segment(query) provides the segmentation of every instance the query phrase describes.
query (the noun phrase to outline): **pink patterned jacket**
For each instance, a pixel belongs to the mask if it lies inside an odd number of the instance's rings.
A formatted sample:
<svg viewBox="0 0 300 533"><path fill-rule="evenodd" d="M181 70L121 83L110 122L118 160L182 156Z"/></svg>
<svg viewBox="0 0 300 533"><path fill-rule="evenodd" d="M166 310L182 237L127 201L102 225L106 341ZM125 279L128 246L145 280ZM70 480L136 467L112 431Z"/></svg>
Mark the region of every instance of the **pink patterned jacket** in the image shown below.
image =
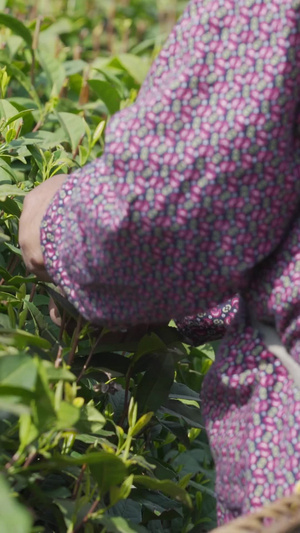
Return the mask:
<svg viewBox="0 0 300 533"><path fill-rule="evenodd" d="M226 521L291 491L300 474L300 396L284 367L266 350L258 332L253 329L248 312L252 308L259 319L273 323L284 344L296 360L300 360L300 178L300 142L297 134L300 93L300 0L191 0L152 68L135 103L112 118L107 129L105 153L101 159L72 174L53 200L43 221L41 235L46 267L53 278L83 315L94 322L110 324L130 324L164 321L175 315L178 319L204 312L238 294L241 302L238 320L234 321L224 338L216 362L206 380L202 393L208 432L216 463L219 521Z"/></svg>

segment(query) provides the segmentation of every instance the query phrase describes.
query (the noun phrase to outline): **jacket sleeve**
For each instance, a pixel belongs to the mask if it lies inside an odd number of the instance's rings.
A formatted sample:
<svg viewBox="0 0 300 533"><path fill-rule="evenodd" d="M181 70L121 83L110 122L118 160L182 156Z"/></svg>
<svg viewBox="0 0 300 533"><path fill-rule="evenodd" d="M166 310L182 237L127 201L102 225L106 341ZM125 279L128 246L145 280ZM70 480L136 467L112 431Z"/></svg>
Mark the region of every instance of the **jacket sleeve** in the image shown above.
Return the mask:
<svg viewBox="0 0 300 533"><path fill-rule="evenodd" d="M200 313L195 316L188 316L183 319L176 322L177 327L182 340L182 341L194 346L199 346L213 341L222 339L237 316L239 305L239 299L237 295L234 298L203 313Z"/></svg>
<svg viewBox="0 0 300 533"><path fill-rule="evenodd" d="M299 15L291 0L192 0L156 61L135 103L114 116L108 126L104 156L72 174L51 203L42 224L41 239L46 267L52 277L82 314L94 323L125 324L163 321L169 318L196 314L225 301L244 287L254 266L270 254L280 241L297 206L300 191L299 162L295 157L294 122L300 84L299 63Z"/></svg>

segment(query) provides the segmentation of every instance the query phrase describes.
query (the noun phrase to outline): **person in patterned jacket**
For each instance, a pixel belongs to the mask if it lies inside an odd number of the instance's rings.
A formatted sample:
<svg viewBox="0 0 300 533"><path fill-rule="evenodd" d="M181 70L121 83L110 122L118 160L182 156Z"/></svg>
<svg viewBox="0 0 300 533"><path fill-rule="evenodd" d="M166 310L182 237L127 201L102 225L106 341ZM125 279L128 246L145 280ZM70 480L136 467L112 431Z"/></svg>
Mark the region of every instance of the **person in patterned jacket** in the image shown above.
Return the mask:
<svg viewBox="0 0 300 533"><path fill-rule="evenodd" d="M178 320L205 312L238 295L239 310L221 343L215 363L206 378L202 392L204 413L217 473L218 516L221 524L291 492L300 477L300 393L285 367L268 349L259 330L254 326L253 317L274 327L285 348L297 363L300 358L300 144L297 132L300 95L300 0L191 0L155 62L134 104L118 113L108 123L104 156L68 176L55 176L27 195L20 225L20 244L27 267L42 278L50 276L84 317L95 323L111 325L165 322L175 314Z"/></svg>

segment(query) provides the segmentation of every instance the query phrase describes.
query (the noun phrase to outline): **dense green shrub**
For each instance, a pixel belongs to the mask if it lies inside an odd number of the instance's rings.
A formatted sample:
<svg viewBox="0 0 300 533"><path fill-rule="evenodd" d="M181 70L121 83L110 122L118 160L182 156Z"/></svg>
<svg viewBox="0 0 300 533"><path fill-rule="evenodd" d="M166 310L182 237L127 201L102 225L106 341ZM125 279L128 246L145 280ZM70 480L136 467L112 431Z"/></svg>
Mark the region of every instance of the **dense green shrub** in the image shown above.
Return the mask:
<svg viewBox="0 0 300 533"><path fill-rule="evenodd" d="M211 346L195 348L182 344L174 324L157 328L137 328L125 333L98 329L84 322L53 286L41 283L24 271L17 239L18 223L24 195L37 185L57 173L70 171L101 155L104 146L105 124L109 116L133 101L164 36L178 14L175 9L168 18L169 6L167 1L156 4L151 0L114 2L73 0L50 2L0 1L0 385L0 443L1 455L0 498L0 533L57 532L194 532L206 531L214 525L213 465L205 433L202 428L199 394L203 378L215 356ZM51 295L61 310L63 320L60 329L49 319L48 304Z"/></svg>

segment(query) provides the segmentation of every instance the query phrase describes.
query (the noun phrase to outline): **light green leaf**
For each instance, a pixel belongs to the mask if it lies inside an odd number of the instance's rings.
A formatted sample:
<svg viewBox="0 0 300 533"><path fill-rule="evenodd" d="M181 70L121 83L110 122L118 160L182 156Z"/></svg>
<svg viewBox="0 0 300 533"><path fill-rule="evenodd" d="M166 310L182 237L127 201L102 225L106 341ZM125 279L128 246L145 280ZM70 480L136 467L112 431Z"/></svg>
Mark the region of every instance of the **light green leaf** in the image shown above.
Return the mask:
<svg viewBox="0 0 300 533"><path fill-rule="evenodd" d="M21 395L17 396L2 396L1 394L0 399L0 411L4 412L8 412L13 414L17 416L20 416L25 413L26 414L30 414L31 411L29 405L26 405L24 396ZM1 524L1 519L0 522Z"/></svg>
<svg viewBox="0 0 300 533"><path fill-rule="evenodd" d="M80 418L76 424L76 428L82 433L97 434L105 425L106 421L102 414L94 407L90 405L86 405L81 408L80 413Z"/></svg>
<svg viewBox="0 0 300 533"><path fill-rule="evenodd" d="M76 407L64 401L60 403L59 409L57 413L57 420L55 424L56 428L61 430L65 430L69 429L74 428L79 419L80 415L80 410Z"/></svg>
<svg viewBox="0 0 300 533"><path fill-rule="evenodd" d="M32 145L36 145L40 148L48 150L58 146L63 142L65 142L69 140L67 135L64 130L61 128L55 132L44 131L42 130L35 132L29 133L16 140L12 141L10 147L16 150L24 149L26 147Z"/></svg>
<svg viewBox="0 0 300 533"><path fill-rule="evenodd" d="M31 109L26 109L18 113L7 120L6 125L7 126L11 124L11 123L16 121L22 118L28 114L35 110L33 108Z"/></svg>
<svg viewBox="0 0 300 533"><path fill-rule="evenodd" d="M81 60L71 60L67 61L63 64L65 71L67 77L71 76L75 74L81 73L87 66L88 64L84 61L80 59Z"/></svg>
<svg viewBox="0 0 300 533"><path fill-rule="evenodd" d="M15 172L14 172L9 164L2 158L0 158L0 185L2 181L3 183L12 182L10 181L16 182L17 180Z"/></svg>
<svg viewBox="0 0 300 533"><path fill-rule="evenodd" d="M61 112L57 114L58 118L61 124L67 135L73 152L74 154L81 140L86 133L85 121L82 117L71 113Z"/></svg>
<svg viewBox="0 0 300 533"><path fill-rule="evenodd" d="M110 114L112 115L117 112L120 108L121 98L117 90L109 83L105 81L99 80L93 79L95 80L89 80L88 82L91 87L106 106Z"/></svg>
<svg viewBox="0 0 300 533"><path fill-rule="evenodd" d="M146 427L152 418L154 413L153 412L149 412L149 413L144 414L137 422L134 426L131 432L132 436L134 436L136 435Z"/></svg>
<svg viewBox="0 0 300 533"><path fill-rule="evenodd" d="M30 533L32 524L32 519L30 513L26 509L26 508L20 505L12 493L9 486L5 480L4 476L0 475L0 529L1 533Z"/></svg>
<svg viewBox="0 0 300 533"><path fill-rule="evenodd" d="M6 59L0 56L0 63L6 66L7 71L8 75L16 79L25 89L32 98L37 105L40 110L42 108L41 103L39 97L28 76L21 70L11 63Z"/></svg>
<svg viewBox="0 0 300 533"><path fill-rule="evenodd" d="M107 533L145 533L148 531L144 527L137 524L134 524L127 520L121 517L111 517L113 518L106 517L102 517L96 520L98 521L96 522L104 526Z"/></svg>
<svg viewBox="0 0 300 533"><path fill-rule="evenodd" d="M27 193L15 185L2 184L2 186L0 182L0 200L4 200L8 196L25 196L26 194ZM0 180L1 178L1 171L3 171L4 170L0 168Z"/></svg>
<svg viewBox="0 0 300 533"><path fill-rule="evenodd" d="M44 46L40 46L38 56L42 67L46 75L48 80L51 87L51 97L58 96L63 86L66 76L65 70L62 64L53 54L49 52L49 47L47 48Z"/></svg>
<svg viewBox="0 0 300 533"><path fill-rule="evenodd" d="M171 497L192 509L192 504L191 499L187 492L182 488L175 483L169 480L158 480L154 478L150 478L149 476L136 475L138 476L134 476L134 484L142 486L151 490L157 490L162 492L166 495Z"/></svg>
<svg viewBox="0 0 300 533"><path fill-rule="evenodd" d="M46 340L36 335L33 335L29 332L17 329L12 331L13 330L6 330L2 329L0 330L2 338L6 336L12 341L12 343L20 349L24 349L29 346L37 346L41 348L48 349L51 347L50 343Z"/></svg>
<svg viewBox="0 0 300 533"><path fill-rule="evenodd" d="M149 70L150 65L149 61L137 56L132 54L125 53L117 56L117 59L120 64L130 75L137 83L141 85L145 79Z"/></svg>
<svg viewBox="0 0 300 533"><path fill-rule="evenodd" d="M13 356L8 356L0 357L0 388L7 385L11 386L20 387L26 390L33 391L35 387L37 372L36 364L32 358L24 354L21 354Z"/></svg>
<svg viewBox="0 0 300 533"><path fill-rule="evenodd" d="M112 454L103 452L104 455L101 456L100 453L94 454L89 454L89 458L93 455L99 455L100 460L92 464L89 464L90 469L93 477L98 484L99 487L102 494L104 494L108 491L110 487L121 484L125 479L127 475L127 469L125 465L122 460L118 457Z"/></svg>
<svg viewBox="0 0 300 533"><path fill-rule="evenodd" d="M5 126L7 126L11 123L17 121L18 121L17 126L20 124L20 117L16 118L18 114L19 114L17 109L8 101L4 99L0 99L0 117L5 120Z"/></svg>
<svg viewBox="0 0 300 533"><path fill-rule="evenodd" d="M22 257L22 253L20 249L15 246L8 243L5 243L5 246L15 254L20 257ZM0 192L2 186L0 184Z"/></svg>
<svg viewBox="0 0 300 533"><path fill-rule="evenodd" d="M31 416L27 413L23 413L20 417L19 422L19 433L20 443L19 454L32 442L38 437L38 431L32 420Z"/></svg>
<svg viewBox="0 0 300 533"><path fill-rule="evenodd" d="M53 364L49 361L45 360L42 363L46 371L47 377L49 381L53 381L55 382L61 380L65 381L72 382L76 380L76 376L71 372L65 368L55 368Z"/></svg>

